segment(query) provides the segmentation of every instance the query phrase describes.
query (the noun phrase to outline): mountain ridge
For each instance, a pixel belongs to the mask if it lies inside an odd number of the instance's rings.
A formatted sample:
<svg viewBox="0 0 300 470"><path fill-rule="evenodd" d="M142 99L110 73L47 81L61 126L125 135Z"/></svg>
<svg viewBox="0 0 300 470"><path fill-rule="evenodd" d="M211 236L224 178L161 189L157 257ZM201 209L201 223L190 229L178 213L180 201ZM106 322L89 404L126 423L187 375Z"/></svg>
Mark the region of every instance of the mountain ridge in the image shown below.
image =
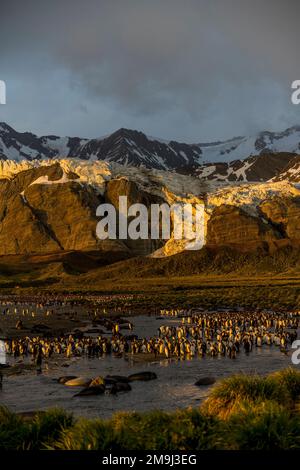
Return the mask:
<svg viewBox="0 0 300 470"><path fill-rule="evenodd" d="M69 158L77 158L81 160L100 160L117 163L125 166L144 167L152 169L174 171L185 174L196 175L200 178L219 181L265 181L277 176L278 170L282 171L286 165L290 165L292 158L300 154L300 126L293 126L281 132L264 131L248 137L236 137L222 141L218 141L207 143L186 143L173 140L165 140L151 137L140 131L123 128L103 137L91 139L76 137L61 137L54 135L38 136L30 132L19 132L3 121L0 125L0 160L27 161ZM266 171L266 157L271 171Z"/></svg>

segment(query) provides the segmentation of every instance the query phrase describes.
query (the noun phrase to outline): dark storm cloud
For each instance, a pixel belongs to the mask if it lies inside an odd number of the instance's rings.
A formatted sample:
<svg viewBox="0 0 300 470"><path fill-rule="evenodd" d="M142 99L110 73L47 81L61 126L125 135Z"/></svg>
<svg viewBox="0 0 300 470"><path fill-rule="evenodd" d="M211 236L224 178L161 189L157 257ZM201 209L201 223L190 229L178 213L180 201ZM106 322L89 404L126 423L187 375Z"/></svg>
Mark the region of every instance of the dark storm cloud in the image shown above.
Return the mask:
<svg viewBox="0 0 300 470"><path fill-rule="evenodd" d="M1 4L0 52L1 61L0 78L6 79L12 97L6 108L2 107L0 119L37 132L51 132L94 136L109 132L121 126L138 128L158 136L196 141L222 138L254 132L264 129L280 129L300 121L298 108L290 104L290 83L300 77L299 66L297 62L299 35L297 21L300 9L296 1L272 0L259 1L241 0L186 0L123 0L91 1L65 0L48 2L5 0Z"/></svg>

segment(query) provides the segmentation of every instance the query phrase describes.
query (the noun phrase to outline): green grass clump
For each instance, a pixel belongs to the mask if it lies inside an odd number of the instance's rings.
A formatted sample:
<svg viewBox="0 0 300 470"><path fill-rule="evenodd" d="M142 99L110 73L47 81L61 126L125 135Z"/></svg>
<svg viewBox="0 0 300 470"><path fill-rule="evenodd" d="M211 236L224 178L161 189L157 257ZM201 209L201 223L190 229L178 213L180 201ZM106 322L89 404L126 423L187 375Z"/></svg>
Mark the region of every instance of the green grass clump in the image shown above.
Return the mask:
<svg viewBox="0 0 300 470"><path fill-rule="evenodd" d="M142 414L138 413L120 413L114 416L112 421L119 445L122 450L190 450L211 449L216 448L218 439L217 438L218 420L211 416L206 416L198 410L190 409L185 410L178 410L174 413L170 413L159 411L154 411Z"/></svg>
<svg viewBox="0 0 300 470"><path fill-rule="evenodd" d="M212 417L203 415L199 410L181 410L174 413L168 413L160 411L155 411L147 413L116 413L111 420L91 420L81 419L71 428L62 433L59 440L51 447L62 450L157 450L195 450L216 448L217 439L217 427L218 421Z"/></svg>
<svg viewBox="0 0 300 470"><path fill-rule="evenodd" d="M113 429L109 422L99 419L89 420L81 418L77 421L72 428L67 429L62 432L59 439L47 448L58 450L96 450L100 451L109 449L114 450L118 449Z"/></svg>
<svg viewBox="0 0 300 470"><path fill-rule="evenodd" d="M289 399L293 404L300 399L300 372L293 368L289 367L287 368L273 373L268 376L268 381L272 381L280 387L285 387Z"/></svg>
<svg viewBox="0 0 300 470"><path fill-rule="evenodd" d="M63 430L70 428L73 424L73 418L71 414L57 408L55 408L43 413L37 413L31 422L27 426L27 437L24 443L24 448L31 450L46 448L59 438Z"/></svg>
<svg viewBox="0 0 300 470"><path fill-rule="evenodd" d="M0 409L0 450L17 450L22 448L23 444L27 437L28 433L27 427L22 419L17 415L11 412L5 407L1 406Z"/></svg>
<svg viewBox="0 0 300 470"><path fill-rule="evenodd" d="M212 390L208 398L203 405L203 409L209 414L217 415L221 418L226 418L239 407L239 404L243 402L254 403L271 400L281 404L286 404L290 402L290 397L285 382L278 381L256 375L236 374L219 382Z"/></svg>
<svg viewBox="0 0 300 470"><path fill-rule="evenodd" d="M257 405L244 403L240 405L238 412L233 412L227 421L225 427L227 427L225 448L236 450L277 450L300 449L300 419L299 415L293 415L290 410L286 409L281 405L272 401L267 401Z"/></svg>
<svg viewBox="0 0 300 470"><path fill-rule="evenodd" d="M0 450L37 450L45 448L49 444L59 438L62 430L66 429L73 424L73 420L72 415L62 410L57 409L53 409L46 412L37 413L32 419L25 419L11 412L4 407L0 407Z"/></svg>

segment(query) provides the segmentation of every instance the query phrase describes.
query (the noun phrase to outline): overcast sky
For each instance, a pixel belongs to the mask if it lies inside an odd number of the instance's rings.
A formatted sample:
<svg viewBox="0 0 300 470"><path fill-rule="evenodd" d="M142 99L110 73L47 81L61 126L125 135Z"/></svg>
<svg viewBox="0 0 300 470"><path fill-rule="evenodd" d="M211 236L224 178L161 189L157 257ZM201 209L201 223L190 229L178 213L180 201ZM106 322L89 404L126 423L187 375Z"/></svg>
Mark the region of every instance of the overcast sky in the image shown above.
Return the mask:
<svg viewBox="0 0 300 470"><path fill-rule="evenodd" d="M39 0L0 0L0 78L7 83L7 105L0 107L0 121L6 121L18 130L29 130L38 134L51 134L90 137L99 137L122 127L138 129L152 136L190 142L203 142L250 134L263 130L282 130L289 126L300 124L300 106L290 104L291 82L300 78L300 63L299 59L300 37L299 29L300 4L298 0L58 0L46 2Z"/></svg>

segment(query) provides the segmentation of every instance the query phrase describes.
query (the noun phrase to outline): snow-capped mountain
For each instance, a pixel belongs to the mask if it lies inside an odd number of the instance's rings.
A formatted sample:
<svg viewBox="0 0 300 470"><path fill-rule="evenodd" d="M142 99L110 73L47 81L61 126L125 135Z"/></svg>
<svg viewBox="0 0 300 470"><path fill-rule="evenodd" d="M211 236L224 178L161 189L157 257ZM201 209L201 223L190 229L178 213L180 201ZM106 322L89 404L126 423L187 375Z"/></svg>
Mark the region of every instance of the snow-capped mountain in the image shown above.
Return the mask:
<svg viewBox="0 0 300 470"><path fill-rule="evenodd" d="M78 137L60 137L52 135L40 137L29 132L21 133L4 123L0 123L0 160L11 160L15 161L28 160L44 160L62 158L77 158L83 160L103 160L131 167L143 167L161 170L172 170L191 175L196 175L200 178L215 181L264 181L278 177L300 152L300 126L292 127L282 132L271 132L265 131L249 137L238 137L222 142L188 144L174 141L163 140L148 136L142 132L122 128L107 136L96 139L85 139ZM289 175L293 175L290 170Z"/></svg>
<svg viewBox="0 0 300 470"><path fill-rule="evenodd" d="M74 152L79 146L83 145L88 140L77 138L71 138L67 137L61 138L53 135L40 137L29 132L22 133L18 132L5 123L0 123L0 160L13 160L17 161L26 160L38 160L52 158L62 155L68 156Z"/></svg>
<svg viewBox="0 0 300 470"><path fill-rule="evenodd" d="M264 131L252 136L246 137L236 137L227 141L210 143L199 143L202 153L204 163L227 162L227 163L236 160L244 159L250 156L259 155L265 153L287 152L290 153L299 153L300 149L300 126L294 126L282 132L274 132Z"/></svg>
<svg viewBox="0 0 300 470"><path fill-rule="evenodd" d="M19 133L5 123L0 123L0 159L21 160L25 159L29 160L68 157L77 158L85 160L102 160L111 161L125 165L138 167L143 166L150 168L170 170L181 168L187 165L199 164L201 160L201 148L197 145L180 143L173 141L167 142L147 136L141 132L124 129L120 129L107 137L96 139L83 139L76 137L43 136L39 137L31 133Z"/></svg>
<svg viewBox="0 0 300 470"><path fill-rule="evenodd" d="M272 181L278 182L281 181L289 181L296 182L294 183L300 182L300 156L298 155L294 157L284 169L272 178Z"/></svg>
<svg viewBox="0 0 300 470"><path fill-rule="evenodd" d="M204 164L194 169L194 174L198 176L201 179L212 181L243 182L261 182L270 180L277 177L282 174L285 174L287 168L293 165L294 160L299 162L299 157L296 153L278 152L276 153L263 153L259 155L249 157L243 160L237 160L227 163L225 162L209 163ZM295 174L290 172L288 176L292 176ZM283 176L280 180L286 179ZM288 178L290 180L294 179Z"/></svg>

